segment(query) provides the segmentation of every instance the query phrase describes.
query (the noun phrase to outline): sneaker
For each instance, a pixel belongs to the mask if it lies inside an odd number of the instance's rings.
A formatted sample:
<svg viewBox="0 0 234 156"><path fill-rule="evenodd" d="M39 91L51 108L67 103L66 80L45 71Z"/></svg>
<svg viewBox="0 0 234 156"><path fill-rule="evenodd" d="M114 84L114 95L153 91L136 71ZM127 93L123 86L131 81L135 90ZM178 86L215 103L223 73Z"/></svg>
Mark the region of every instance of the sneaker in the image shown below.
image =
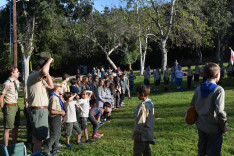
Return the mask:
<svg viewBox="0 0 234 156"><path fill-rule="evenodd" d="M105 135L103 134L99 134L97 131L96 135L101 137Z"/></svg>
<svg viewBox="0 0 234 156"><path fill-rule="evenodd" d="M80 142L77 142L77 145L82 145L84 143Z"/></svg>
<svg viewBox="0 0 234 156"><path fill-rule="evenodd" d="M132 99L130 96L128 99Z"/></svg>
<svg viewBox="0 0 234 156"><path fill-rule="evenodd" d="M99 122L99 125L103 125L104 123L103 122Z"/></svg>
<svg viewBox="0 0 234 156"><path fill-rule="evenodd" d="M94 139L98 139L102 136L99 136L95 134L96 135L92 135L92 138Z"/></svg>
<svg viewBox="0 0 234 156"><path fill-rule="evenodd" d="M73 147L73 145L71 145L70 143L65 145L68 147Z"/></svg>
<svg viewBox="0 0 234 156"><path fill-rule="evenodd" d="M84 142L86 143L93 143L95 142L89 139Z"/></svg>

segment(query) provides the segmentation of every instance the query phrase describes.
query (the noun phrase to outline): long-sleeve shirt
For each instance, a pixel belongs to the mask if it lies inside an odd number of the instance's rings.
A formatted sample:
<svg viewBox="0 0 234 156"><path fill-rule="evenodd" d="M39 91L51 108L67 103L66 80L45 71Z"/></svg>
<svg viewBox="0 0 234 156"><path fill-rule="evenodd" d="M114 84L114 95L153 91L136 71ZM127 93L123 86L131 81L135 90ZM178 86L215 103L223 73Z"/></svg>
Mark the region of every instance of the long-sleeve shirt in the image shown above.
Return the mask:
<svg viewBox="0 0 234 156"><path fill-rule="evenodd" d="M200 86L196 89L191 102L190 106L195 106L197 114L198 114L198 118L196 122L197 128L209 134L215 134L224 131L225 125L226 120L227 120L226 116L226 112L224 111L225 103L224 98L225 100L225 94L224 89L220 86L218 86L218 87L214 89L214 91L210 93L207 97L202 97Z"/></svg>
<svg viewBox="0 0 234 156"><path fill-rule="evenodd" d="M111 104L112 100L112 97L111 92L109 88L105 87L104 90L105 94L106 92L104 99Z"/></svg>
<svg viewBox="0 0 234 156"><path fill-rule="evenodd" d="M141 137L141 141L151 141L153 140L154 128L154 106L150 99L146 100L139 104L134 113L135 114L136 114L132 138L135 139L136 135L140 135Z"/></svg>
<svg viewBox="0 0 234 156"><path fill-rule="evenodd" d="M102 87L98 87L97 91L96 102L98 107L103 107L104 100L105 102L106 100L105 98L106 94L104 91L104 88Z"/></svg>

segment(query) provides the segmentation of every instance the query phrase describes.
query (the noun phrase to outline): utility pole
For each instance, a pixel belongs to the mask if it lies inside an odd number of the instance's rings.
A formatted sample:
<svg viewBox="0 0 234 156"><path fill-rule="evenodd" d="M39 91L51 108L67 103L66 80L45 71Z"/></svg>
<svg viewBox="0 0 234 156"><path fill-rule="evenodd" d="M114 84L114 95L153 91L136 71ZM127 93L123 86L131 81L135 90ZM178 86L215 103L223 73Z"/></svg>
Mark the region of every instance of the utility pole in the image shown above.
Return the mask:
<svg viewBox="0 0 234 156"><path fill-rule="evenodd" d="M9 2L10 6L10 55L11 59L10 57L11 65L13 65L13 61L12 52L12 2L11 1Z"/></svg>
<svg viewBox="0 0 234 156"><path fill-rule="evenodd" d="M17 27L16 12L16 0L13 0L13 48L14 62L14 66L18 67L17 66Z"/></svg>

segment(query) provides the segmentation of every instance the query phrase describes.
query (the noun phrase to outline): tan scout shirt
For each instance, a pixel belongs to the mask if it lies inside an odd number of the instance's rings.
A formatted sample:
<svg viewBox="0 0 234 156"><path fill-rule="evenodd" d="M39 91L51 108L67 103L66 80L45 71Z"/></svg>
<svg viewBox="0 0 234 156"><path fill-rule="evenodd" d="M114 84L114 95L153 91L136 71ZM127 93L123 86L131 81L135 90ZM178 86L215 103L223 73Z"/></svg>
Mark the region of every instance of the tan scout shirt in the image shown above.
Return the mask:
<svg viewBox="0 0 234 156"><path fill-rule="evenodd" d="M40 72L38 71L34 71L36 72L31 73L28 78L27 84L27 88L28 100L29 107L34 106L38 107L39 106L48 106L49 102L48 96L46 88L48 86L46 82L40 77Z"/></svg>
<svg viewBox="0 0 234 156"><path fill-rule="evenodd" d="M62 87L61 94L64 94L66 92L70 92L70 89L66 82L62 82Z"/></svg>
<svg viewBox="0 0 234 156"><path fill-rule="evenodd" d="M151 141L153 140L154 128L154 107L150 99L147 100L142 102L137 108L135 120L133 132L133 136L132 137L135 141L135 138L137 134L140 135L141 141Z"/></svg>
<svg viewBox="0 0 234 156"><path fill-rule="evenodd" d="M60 103L59 98L54 95L51 95L50 99L49 100L49 111L53 110L56 111L61 112L62 111ZM50 113L49 116L52 117L57 116Z"/></svg>
<svg viewBox="0 0 234 156"><path fill-rule="evenodd" d="M164 77L168 78L170 75L170 71L168 70L164 70Z"/></svg>
<svg viewBox="0 0 234 156"><path fill-rule="evenodd" d="M9 104L13 104L18 103L18 92L13 81L11 80L6 80L4 84L3 85L2 95L3 94L5 95L4 98L5 103ZM16 81L16 84L19 90L19 82L18 80L14 80Z"/></svg>

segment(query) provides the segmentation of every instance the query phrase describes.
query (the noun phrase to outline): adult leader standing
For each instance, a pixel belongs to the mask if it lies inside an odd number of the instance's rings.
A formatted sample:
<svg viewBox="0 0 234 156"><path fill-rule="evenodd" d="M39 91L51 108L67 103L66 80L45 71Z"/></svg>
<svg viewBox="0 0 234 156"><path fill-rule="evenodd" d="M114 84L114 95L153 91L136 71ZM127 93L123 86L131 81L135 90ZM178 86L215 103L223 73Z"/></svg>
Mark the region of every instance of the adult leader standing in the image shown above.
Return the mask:
<svg viewBox="0 0 234 156"><path fill-rule="evenodd" d="M40 151L43 141L49 138L48 119L48 109L49 99L48 95L47 88L52 89L54 88L53 83L51 77L49 73L50 66L53 61L53 58L49 58L46 62L46 60L40 60L37 65L37 70L30 74L28 78L27 85L28 100L29 110L29 115L32 127L33 137L32 144L33 142L33 152Z"/></svg>
<svg viewBox="0 0 234 156"><path fill-rule="evenodd" d="M9 66L8 69L9 78L7 79L3 85L3 89L1 93L0 100L0 104L3 112L4 128L4 133L3 138L5 146L8 146L9 134L11 128L12 130L12 140L14 144L17 142L18 133L18 129L20 122L20 110L18 104L18 98L19 80L18 82L19 73L18 68L13 66ZM5 105L4 103L5 101Z"/></svg>

